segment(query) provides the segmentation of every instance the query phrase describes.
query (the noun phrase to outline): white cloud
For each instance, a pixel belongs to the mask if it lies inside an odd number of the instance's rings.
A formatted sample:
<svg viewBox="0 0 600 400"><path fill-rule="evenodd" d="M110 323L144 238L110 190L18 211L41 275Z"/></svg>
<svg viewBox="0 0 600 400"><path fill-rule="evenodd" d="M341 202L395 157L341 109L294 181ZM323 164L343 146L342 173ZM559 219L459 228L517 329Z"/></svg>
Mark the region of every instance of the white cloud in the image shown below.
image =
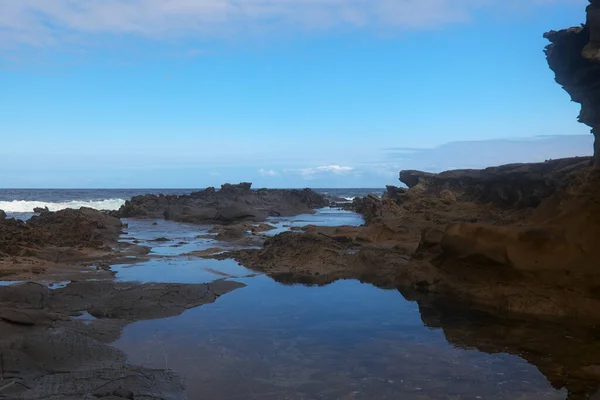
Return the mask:
<svg viewBox="0 0 600 400"><path fill-rule="evenodd" d="M261 169L257 171L260 175L270 177L276 176L278 175L276 171L272 169L267 170L263 169Z"/></svg>
<svg viewBox="0 0 600 400"><path fill-rule="evenodd" d="M6 45L24 43L40 45L80 39L88 34L130 34L153 38L177 35L194 36L218 36L240 33L246 35L250 32L262 33L275 29L297 29L320 30L333 28L412 29L436 28L447 24L468 21L478 9L489 8L493 10L510 7L528 8L535 7L547 7L549 3L587 4L587 0L530 0L526 2L519 0L0 0L0 44Z"/></svg>
<svg viewBox="0 0 600 400"><path fill-rule="evenodd" d="M336 174L352 171L354 168L347 166L333 165L329 165L327 166L320 166L315 169L319 172L327 172L338 173Z"/></svg>
<svg viewBox="0 0 600 400"><path fill-rule="evenodd" d="M339 175L345 174L349 172L354 171L354 167L335 165L328 165L324 166L321 166L313 168L304 168L291 171L298 173L304 177L309 179L314 177L319 174L324 174L329 173Z"/></svg>

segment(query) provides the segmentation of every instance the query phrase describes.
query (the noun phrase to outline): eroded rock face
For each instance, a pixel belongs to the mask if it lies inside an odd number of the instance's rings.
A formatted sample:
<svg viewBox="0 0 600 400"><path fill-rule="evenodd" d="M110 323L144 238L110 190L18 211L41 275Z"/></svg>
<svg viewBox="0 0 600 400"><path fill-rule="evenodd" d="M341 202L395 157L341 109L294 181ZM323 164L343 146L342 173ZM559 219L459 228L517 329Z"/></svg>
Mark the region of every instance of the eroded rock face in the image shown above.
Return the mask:
<svg viewBox="0 0 600 400"><path fill-rule="evenodd" d="M543 163L513 164L479 170L453 170L436 174L409 170L400 172L400 180L412 189L419 190L428 195L440 196L445 191L451 191L454 195L456 200L480 203L487 203L506 208L513 208L536 207L540 202L568 184L570 174L575 171L583 169L590 165L592 159L585 157L551 160Z"/></svg>
<svg viewBox="0 0 600 400"><path fill-rule="evenodd" d="M595 151L594 162L596 166L600 166L600 92L598 88L600 81L600 3L596 0L590 0L591 4L587 9L587 20L584 26L549 32L544 35L551 43L546 49L546 54L549 65L556 75L556 80L569 94L573 101L581 104L581 111L579 117L579 121L591 127L595 138Z"/></svg>
<svg viewBox="0 0 600 400"><path fill-rule="evenodd" d="M299 190L267 189L251 190L251 183L242 183L237 185L227 184L222 185L221 190L210 188L187 195L176 196L152 195L137 196L126 202L115 215L122 217L163 218L174 221L204 224L228 224L246 221L260 222L271 216L288 216L313 212L314 209L328 206L329 202L325 197L309 189Z"/></svg>

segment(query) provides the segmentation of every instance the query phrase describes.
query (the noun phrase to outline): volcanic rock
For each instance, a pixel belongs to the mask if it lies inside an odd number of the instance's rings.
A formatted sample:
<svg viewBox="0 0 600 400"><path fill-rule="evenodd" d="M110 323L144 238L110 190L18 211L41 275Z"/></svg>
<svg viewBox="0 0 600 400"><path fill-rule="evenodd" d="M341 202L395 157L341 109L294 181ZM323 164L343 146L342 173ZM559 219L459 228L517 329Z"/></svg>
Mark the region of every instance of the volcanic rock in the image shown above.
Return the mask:
<svg viewBox="0 0 600 400"><path fill-rule="evenodd" d="M45 212L38 216L34 216L26 222L15 219L0 219L0 253L12 255L36 255L36 251L50 248L67 248L71 250L82 248L99 248L116 243L121 231L122 225L119 219L107 215L99 211L87 208L82 208L78 210L67 209L56 212Z"/></svg>
<svg viewBox="0 0 600 400"><path fill-rule="evenodd" d="M271 216L288 216L306 213L312 213L314 209L328 206L329 202L325 197L309 189L299 190L277 189L267 189L251 190L251 183L242 183L237 185L225 184L218 190L211 188L185 195L178 196L152 195L137 196L126 202L115 215L121 217L136 217L159 218L181 222L204 224L228 224L246 221L260 222Z"/></svg>

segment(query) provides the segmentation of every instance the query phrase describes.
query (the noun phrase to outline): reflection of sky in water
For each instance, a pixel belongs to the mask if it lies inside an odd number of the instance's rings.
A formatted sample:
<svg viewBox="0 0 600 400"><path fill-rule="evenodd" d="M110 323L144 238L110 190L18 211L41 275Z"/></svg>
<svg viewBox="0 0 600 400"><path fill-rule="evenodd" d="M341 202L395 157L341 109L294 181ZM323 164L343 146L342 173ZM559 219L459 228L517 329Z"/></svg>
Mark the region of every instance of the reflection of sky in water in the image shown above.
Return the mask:
<svg viewBox="0 0 600 400"><path fill-rule="evenodd" d="M11 286L11 285L23 283L22 281L0 281L0 286Z"/></svg>
<svg viewBox="0 0 600 400"><path fill-rule="evenodd" d="M148 246L152 248L152 254L167 256L174 256L200 250L204 250L215 246L215 242L210 239L196 238L200 235L206 235L211 227L202 225L186 224L163 220L148 220L122 219L128 226L125 230L128 234L121 237L122 241L131 243L135 240L139 241L138 245ZM167 241L154 241L159 238L167 239Z"/></svg>
<svg viewBox="0 0 600 400"><path fill-rule="evenodd" d="M190 310L177 317L160 320L138 322L126 327L116 346L127 353L132 363L155 368L172 368L188 379L188 398L233 399L473 399L565 399L565 393L553 390L536 368L518 357L504 354L491 355L473 350L462 350L448 344L442 332L424 326L416 304L405 300L398 291L386 291L355 281L341 281L325 287L309 287L277 284L265 275L241 280L249 286L223 296L214 303Z"/></svg>
<svg viewBox="0 0 600 400"><path fill-rule="evenodd" d="M309 225L326 226L361 226L364 222L362 216L353 212L331 208L318 209L315 214L304 214L292 217L272 217L268 219L267 223L276 226L276 229L266 232L267 235L274 235L289 230L290 227L301 227Z"/></svg>
<svg viewBox="0 0 600 400"><path fill-rule="evenodd" d="M177 258L159 258L140 263L116 265L111 267L117 273L116 278L120 281L136 281L144 283L151 282L180 283L205 283L226 277L240 277L247 276L253 272L241 266L236 262L232 260L219 261L194 257L179 257Z"/></svg>

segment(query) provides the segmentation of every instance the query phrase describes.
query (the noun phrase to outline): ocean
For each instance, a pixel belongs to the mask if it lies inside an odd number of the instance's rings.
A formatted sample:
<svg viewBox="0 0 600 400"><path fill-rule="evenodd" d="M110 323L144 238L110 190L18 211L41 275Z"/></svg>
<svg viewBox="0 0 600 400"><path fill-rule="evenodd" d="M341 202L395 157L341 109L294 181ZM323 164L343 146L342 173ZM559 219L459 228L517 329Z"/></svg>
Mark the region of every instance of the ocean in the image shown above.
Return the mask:
<svg viewBox="0 0 600 400"><path fill-rule="evenodd" d="M61 209L87 207L100 210L117 210L129 199L134 196L146 194L165 194L174 195L187 194L202 189L0 189L0 209L6 212L8 216L19 217L26 217L33 214L33 209L47 207L51 211L57 211ZM349 200L369 194L381 195L385 189L361 188L339 189L313 189L316 191L331 197L342 198Z"/></svg>

